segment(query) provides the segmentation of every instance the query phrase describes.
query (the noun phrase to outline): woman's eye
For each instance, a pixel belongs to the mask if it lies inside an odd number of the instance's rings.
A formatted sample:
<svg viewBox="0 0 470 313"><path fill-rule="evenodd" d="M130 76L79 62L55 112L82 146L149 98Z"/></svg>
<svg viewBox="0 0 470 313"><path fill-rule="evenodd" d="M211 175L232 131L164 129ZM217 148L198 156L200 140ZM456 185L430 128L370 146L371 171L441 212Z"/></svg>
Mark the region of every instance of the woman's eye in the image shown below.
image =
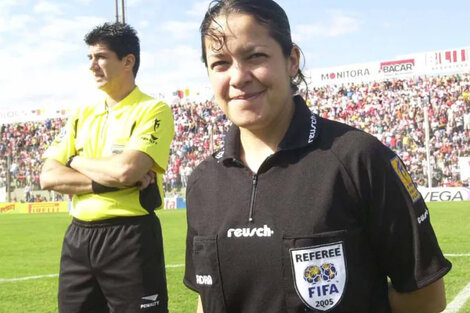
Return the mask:
<svg viewBox="0 0 470 313"><path fill-rule="evenodd" d="M255 58L259 58L266 57L266 54L262 53L255 53L251 55L250 58L255 59Z"/></svg>
<svg viewBox="0 0 470 313"><path fill-rule="evenodd" d="M229 62L223 61L215 61L217 62L213 62L210 67L213 70L222 69L229 64L227 63Z"/></svg>

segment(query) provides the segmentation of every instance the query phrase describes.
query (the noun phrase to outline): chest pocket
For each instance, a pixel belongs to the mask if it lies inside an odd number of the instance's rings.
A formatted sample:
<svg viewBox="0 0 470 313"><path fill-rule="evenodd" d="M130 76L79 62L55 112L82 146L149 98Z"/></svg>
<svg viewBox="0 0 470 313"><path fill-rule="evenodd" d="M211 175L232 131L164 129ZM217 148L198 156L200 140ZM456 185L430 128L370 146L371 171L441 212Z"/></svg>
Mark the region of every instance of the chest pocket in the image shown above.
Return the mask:
<svg viewBox="0 0 470 313"><path fill-rule="evenodd" d="M194 271L196 276L196 281L203 306L205 312L210 312L225 313L226 311L220 273L219 264L217 242L217 236L195 236L193 239L193 249L192 254L194 267Z"/></svg>
<svg viewBox="0 0 470 313"><path fill-rule="evenodd" d="M136 122L131 119L127 120L128 119L124 120L112 114L110 114L108 118L107 133L106 139L107 143L106 152L104 152L108 155L112 155L121 154L126 148L136 127Z"/></svg>
<svg viewBox="0 0 470 313"><path fill-rule="evenodd" d="M125 123L116 119L110 118L108 133L108 139L110 142L109 150L112 155L121 154L125 149L129 142L133 132L135 128L136 123L135 122L131 125L129 122Z"/></svg>
<svg viewBox="0 0 470 313"><path fill-rule="evenodd" d="M364 312L385 313L389 311L385 276L379 273L375 261L365 237L360 229L354 230L343 230L303 236L297 236L283 235L282 269L287 308L287 312L325 312L333 310L335 312Z"/></svg>
<svg viewBox="0 0 470 313"><path fill-rule="evenodd" d="M113 139L111 146L110 145L111 154L115 155L117 154L121 154L125 149L129 141L129 139L128 137L122 138L123 137L119 138Z"/></svg>

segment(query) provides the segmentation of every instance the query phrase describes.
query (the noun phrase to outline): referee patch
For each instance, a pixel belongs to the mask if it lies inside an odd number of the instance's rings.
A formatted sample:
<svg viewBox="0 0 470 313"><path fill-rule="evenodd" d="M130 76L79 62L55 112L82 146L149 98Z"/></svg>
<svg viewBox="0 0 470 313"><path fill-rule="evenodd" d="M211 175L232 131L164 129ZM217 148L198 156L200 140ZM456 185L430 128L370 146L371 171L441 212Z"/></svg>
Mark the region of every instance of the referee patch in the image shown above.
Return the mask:
<svg viewBox="0 0 470 313"><path fill-rule="evenodd" d="M421 195L413 182L411 177L407 171L404 165L398 156L395 156L395 157L391 159L391 164L394 170L398 176L400 180L409 194L413 202L415 202L421 198Z"/></svg>
<svg viewBox="0 0 470 313"><path fill-rule="evenodd" d="M294 249L290 249L290 252L296 292L304 304L316 311L328 311L337 306L340 302L344 293L347 278L346 265L342 241L330 244Z"/></svg>

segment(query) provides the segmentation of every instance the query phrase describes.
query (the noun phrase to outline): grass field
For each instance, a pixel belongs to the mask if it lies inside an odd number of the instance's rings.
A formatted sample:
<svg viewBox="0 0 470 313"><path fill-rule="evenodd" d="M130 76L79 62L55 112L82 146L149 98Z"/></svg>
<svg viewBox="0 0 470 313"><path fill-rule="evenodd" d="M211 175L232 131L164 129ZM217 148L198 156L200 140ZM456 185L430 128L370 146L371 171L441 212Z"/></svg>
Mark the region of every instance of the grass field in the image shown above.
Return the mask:
<svg viewBox="0 0 470 313"><path fill-rule="evenodd" d="M61 243L64 232L71 219L67 214L48 214L28 215L0 215L0 313L50 313L57 312L56 302L57 280ZM432 222L444 253L454 255L447 257L453 262L453 270L445 277L448 303L470 282L470 202L442 202L429 204ZM186 225L185 218L185 210L157 212L163 227L169 291L171 313L195 313L196 295L182 284L184 269L184 257ZM470 313L470 300L460 309L459 313Z"/></svg>

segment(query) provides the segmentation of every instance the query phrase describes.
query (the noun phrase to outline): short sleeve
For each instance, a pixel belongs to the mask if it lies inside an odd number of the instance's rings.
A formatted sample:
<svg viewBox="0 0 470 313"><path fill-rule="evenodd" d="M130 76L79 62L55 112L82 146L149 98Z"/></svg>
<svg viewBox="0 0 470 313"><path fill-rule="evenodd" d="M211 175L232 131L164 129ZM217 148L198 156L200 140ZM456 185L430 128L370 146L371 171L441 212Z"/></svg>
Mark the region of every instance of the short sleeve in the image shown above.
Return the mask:
<svg viewBox="0 0 470 313"><path fill-rule="evenodd" d="M389 276L395 289L400 292L409 292L423 287L437 280L446 274L451 269L451 264L444 257L431 224L430 213L421 195L417 189L400 158L389 149L377 141L360 154L357 172L357 183L359 187L362 199L367 203L367 218L371 241L383 271Z"/></svg>
<svg viewBox="0 0 470 313"><path fill-rule="evenodd" d="M128 145L128 149L142 151L151 157L161 170L165 171L167 166L169 155L169 148L174 135L174 125L172 112L169 106L162 102L158 102L157 104L151 106L142 114L140 114L139 119L133 132Z"/></svg>
<svg viewBox="0 0 470 313"><path fill-rule="evenodd" d="M69 157L76 154L75 141L77 132L78 116L78 112L69 117L66 123L62 128L60 132L52 142L48 148L43 155L41 159L46 159L48 158L53 159L65 165L66 162Z"/></svg>

